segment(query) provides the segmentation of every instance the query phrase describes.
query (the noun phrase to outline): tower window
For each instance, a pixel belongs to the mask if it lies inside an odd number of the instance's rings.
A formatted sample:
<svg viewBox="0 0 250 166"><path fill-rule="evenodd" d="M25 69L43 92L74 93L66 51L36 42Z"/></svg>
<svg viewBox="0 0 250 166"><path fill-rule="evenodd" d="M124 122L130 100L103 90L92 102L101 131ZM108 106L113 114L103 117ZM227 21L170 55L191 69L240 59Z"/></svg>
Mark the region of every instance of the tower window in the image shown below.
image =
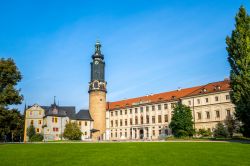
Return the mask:
<svg viewBox="0 0 250 166"><path fill-rule="evenodd" d="M158 105L158 110L161 110L161 105Z"/></svg>
<svg viewBox="0 0 250 166"><path fill-rule="evenodd" d="M168 109L168 104L164 104L164 109Z"/></svg>

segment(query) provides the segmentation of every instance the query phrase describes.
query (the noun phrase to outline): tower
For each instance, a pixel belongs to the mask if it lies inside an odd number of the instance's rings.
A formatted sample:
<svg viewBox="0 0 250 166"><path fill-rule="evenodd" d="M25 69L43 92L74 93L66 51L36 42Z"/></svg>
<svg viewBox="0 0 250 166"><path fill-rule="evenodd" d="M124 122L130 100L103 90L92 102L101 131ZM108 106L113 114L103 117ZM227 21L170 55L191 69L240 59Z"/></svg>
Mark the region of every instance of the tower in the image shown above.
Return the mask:
<svg viewBox="0 0 250 166"><path fill-rule="evenodd" d="M91 116L94 121L93 123L92 136L93 140L104 139L104 134L106 130L106 95L107 91L106 91L105 70L105 66L104 57L100 50L101 46L100 42L96 42L95 47L95 52L92 56L91 69L91 79L89 85L89 111Z"/></svg>

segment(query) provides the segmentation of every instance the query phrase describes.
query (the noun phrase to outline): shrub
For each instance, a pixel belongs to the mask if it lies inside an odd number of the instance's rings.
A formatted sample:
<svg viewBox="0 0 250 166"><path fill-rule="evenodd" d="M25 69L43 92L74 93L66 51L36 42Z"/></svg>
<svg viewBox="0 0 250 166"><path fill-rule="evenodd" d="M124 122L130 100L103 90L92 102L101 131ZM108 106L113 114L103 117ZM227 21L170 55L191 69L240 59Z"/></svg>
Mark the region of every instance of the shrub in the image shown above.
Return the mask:
<svg viewBox="0 0 250 166"><path fill-rule="evenodd" d="M39 142L43 141L43 135L41 134L36 134L32 136L30 140L32 142Z"/></svg>
<svg viewBox="0 0 250 166"><path fill-rule="evenodd" d="M202 137L209 137L213 134L212 133L208 128L207 130L203 129L198 129L200 130L196 133Z"/></svg>
<svg viewBox="0 0 250 166"><path fill-rule="evenodd" d="M229 137L229 133L226 127L220 122L216 125L216 128L214 129L213 136L216 138L225 138Z"/></svg>

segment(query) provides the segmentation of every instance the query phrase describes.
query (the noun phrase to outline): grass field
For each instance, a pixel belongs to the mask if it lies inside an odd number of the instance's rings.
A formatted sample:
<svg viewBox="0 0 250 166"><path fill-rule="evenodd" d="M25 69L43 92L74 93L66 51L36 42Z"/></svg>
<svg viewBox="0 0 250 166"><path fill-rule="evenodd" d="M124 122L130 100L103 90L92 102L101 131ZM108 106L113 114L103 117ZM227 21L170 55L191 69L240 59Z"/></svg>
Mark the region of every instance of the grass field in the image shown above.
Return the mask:
<svg viewBox="0 0 250 166"><path fill-rule="evenodd" d="M124 165L128 166L133 165L141 165L143 166L150 165L154 166L159 165L209 165L207 166L224 165L226 166L231 165L237 166L250 165L250 144L236 143L227 143L211 142L207 143L201 142L161 142L143 143L136 142L138 143L73 143L69 144L61 143L39 144L0 144L0 166L25 165L48 165L52 166L59 165L106 165L110 166L113 165Z"/></svg>

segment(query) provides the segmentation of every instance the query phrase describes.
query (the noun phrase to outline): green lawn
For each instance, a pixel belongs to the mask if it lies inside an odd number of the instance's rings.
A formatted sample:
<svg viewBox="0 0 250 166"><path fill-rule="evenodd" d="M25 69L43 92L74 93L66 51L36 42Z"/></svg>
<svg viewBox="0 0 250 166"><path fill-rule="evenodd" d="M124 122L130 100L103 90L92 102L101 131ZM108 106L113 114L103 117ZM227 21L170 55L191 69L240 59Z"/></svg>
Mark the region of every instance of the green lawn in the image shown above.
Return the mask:
<svg viewBox="0 0 250 166"><path fill-rule="evenodd" d="M48 165L52 166L59 165L109 165L107 166L116 165L124 165L128 166L135 165L150 165L154 166L159 165L206 165L210 166L219 165L232 165L237 166L250 165L250 144L236 143L221 143L217 142L213 143L195 142L164 142L140 143L73 143L69 144L61 143L39 144L0 144L0 166L25 165Z"/></svg>

